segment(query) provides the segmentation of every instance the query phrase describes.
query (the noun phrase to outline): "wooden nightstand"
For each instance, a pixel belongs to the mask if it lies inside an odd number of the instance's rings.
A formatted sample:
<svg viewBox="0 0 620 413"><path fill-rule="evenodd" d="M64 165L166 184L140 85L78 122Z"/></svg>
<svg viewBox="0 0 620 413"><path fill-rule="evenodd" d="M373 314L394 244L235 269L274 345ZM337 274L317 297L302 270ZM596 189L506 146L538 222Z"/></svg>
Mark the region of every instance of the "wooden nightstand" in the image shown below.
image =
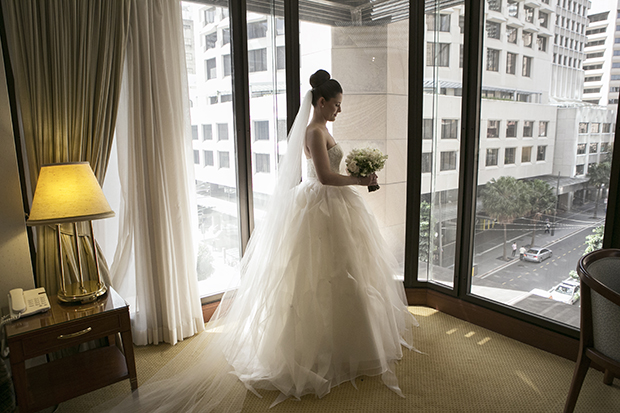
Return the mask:
<svg viewBox="0 0 620 413"><path fill-rule="evenodd" d="M20 319L6 325L7 341L10 351L10 361L18 406L21 413L34 412L122 380L129 379L133 391L138 387L130 324L129 305L110 287L107 294L95 302L82 305L60 304L56 297L50 297L51 308L48 312ZM108 337L110 345L79 353L26 369L25 360L103 337ZM115 339L118 332L121 336L121 344Z"/></svg>

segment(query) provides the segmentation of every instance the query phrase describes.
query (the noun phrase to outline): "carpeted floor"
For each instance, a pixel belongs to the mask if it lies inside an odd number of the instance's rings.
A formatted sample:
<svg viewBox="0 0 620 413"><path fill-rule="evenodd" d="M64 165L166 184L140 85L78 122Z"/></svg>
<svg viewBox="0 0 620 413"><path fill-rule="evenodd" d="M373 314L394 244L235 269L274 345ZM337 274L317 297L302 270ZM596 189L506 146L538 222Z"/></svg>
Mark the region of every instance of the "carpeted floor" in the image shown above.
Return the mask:
<svg viewBox="0 0 620 413"><path fill-rule="evenodd" d="M349 382L339 386L321 400L309 395L300 401L289 400L269 409L278 394L264 391L262 399L249 393L242 412L302 413L308 412L562 412L575 363L534 348L450 316L425 307L411 307L410 309L421 325L416 331L416 347L425 354L407 351L396 372L406 398L401 398L386 388L378 377L365 377L357 379L358 391ZM603 385L603 373L590 369L580 394L575 412L620 412L620 379L616 379L612 386ZM139 384L143 383L193 340L189 339L175 346L164 345L135 347ZM61 404L56 411L60 413L83 413L103 402L122 393L129 393L129 381L124 381Z"/></svg>

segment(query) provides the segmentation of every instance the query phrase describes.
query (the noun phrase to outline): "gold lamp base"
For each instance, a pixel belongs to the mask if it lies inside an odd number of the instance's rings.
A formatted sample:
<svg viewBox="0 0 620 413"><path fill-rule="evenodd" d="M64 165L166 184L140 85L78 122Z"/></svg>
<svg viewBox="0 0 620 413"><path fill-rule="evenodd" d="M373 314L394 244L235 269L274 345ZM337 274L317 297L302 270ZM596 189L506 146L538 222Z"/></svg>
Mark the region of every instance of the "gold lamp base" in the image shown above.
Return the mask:
<svg viewBox="0 0 620 413"><path fill-rule="evenodd" d="M62 290L58 292L58 298L61 302L70 303L86 303L94 301L99 297L107 293L107 288L104 283L101 283L96 280L90 280L82 283L74 283L66 286L66 290Z"/></svg>

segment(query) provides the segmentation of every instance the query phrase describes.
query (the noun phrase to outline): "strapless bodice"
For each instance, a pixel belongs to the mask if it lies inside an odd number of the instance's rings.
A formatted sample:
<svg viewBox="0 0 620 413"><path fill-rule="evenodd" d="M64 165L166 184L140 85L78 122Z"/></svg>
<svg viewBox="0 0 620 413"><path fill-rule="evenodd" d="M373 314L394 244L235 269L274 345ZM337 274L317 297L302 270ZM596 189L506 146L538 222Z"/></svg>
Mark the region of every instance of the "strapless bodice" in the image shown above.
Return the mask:
<svg viewBox="0 0 620 413"><path fill-rule="evenodd" d="M331 172L340 173L340 166L343 156L343 151L338 143L327 150L329 159ZM309 178L317 178L315 167L312 159L307 159L307 169Z"/></svg>

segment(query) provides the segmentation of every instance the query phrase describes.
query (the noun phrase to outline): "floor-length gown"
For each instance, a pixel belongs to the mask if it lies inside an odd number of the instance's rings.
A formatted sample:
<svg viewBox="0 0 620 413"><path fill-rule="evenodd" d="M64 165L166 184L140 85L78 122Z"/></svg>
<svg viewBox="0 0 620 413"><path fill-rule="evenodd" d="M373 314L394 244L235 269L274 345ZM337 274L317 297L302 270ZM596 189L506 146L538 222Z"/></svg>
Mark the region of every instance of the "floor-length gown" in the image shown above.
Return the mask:
<svg viewBox="0 0 620 413"><path fill-rule="evenodd" d="M332 186L320 184L312 160L307 160L308 173L301 183L289 190L278 210L276 224L253 235L241 264L242 278L240 288L225 294L213 321L206 330L215 331L206 347L194 356L195 365L170 378L141 386L135 395L117 406L116 411L146 412L235 411L240 409L245 392L259 389L276 390L280 392L275 404L290 397L297 398L307 394L325 396L333 387L362 375L380 375L387 386L402 397L394 371L394 363L402 357L402 347L413 348L412 327L418 324L408 311L402 282L395 278L397 263L382 237L376 220L357 190L350 186ZM339 173L343 154L340 144L328 149L331 170Z"/></svg>

